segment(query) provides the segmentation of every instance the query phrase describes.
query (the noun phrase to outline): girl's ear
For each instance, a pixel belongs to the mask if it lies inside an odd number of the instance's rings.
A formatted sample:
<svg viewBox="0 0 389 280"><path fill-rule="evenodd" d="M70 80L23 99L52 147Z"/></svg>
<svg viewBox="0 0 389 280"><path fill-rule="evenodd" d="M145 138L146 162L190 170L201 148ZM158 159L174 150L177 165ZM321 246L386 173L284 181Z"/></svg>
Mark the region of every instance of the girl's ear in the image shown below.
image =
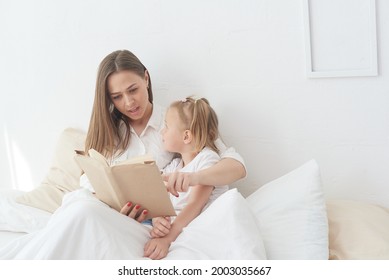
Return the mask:
<svg viewBox="0 0 389 280"><path fill-rule="evenodd" d="M193 136L190 130L185 130L184 133L184 137L183 139L185 144L190 144L192 142Z"/></svg>

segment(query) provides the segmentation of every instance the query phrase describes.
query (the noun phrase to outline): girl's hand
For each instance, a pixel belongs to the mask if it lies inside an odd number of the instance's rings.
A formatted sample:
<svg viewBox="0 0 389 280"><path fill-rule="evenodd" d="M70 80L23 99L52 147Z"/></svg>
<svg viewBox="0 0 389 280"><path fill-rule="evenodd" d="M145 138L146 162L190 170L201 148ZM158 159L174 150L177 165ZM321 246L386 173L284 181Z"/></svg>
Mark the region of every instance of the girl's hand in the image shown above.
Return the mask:
<svg viewBox="0 0 389 280"><path fill-rule="evenodd" d="M168 191L173 195L177 197L179 196L178 192L187 192L187 191L190 185L191 186L198 185L197 173L193 172L172 172L174 173L170 173L162 175L163 180L166 182L166 186Z"/></svg>
<svg viewBox="0 0 389 280"><path fill-rule="evenodd" d="M156 238L149 240L146 244L144 248L144 257L147 257L152 259L157 260L161 259L167 256L171 242L166 238Z"/></svg>
<svg viewBox="0 0 389 280"><path fill-rule="evenodd" d="M171 218L168 216L164 217L160 217L154 218L152 220L152 224L153 226L150 232L150 236L153 238L158 238L166 236L169 232L171 227Z"/></svg>
<svg viewBox="0 0 389 280"><path fill-rule="evenodd" d="M137 204L133 206L131 202L129 202L125 205L124 205L120 212L120 213L125 215L139 222L143 222L146 218L148 212L145 208L142 212L141 207L141 206Z"/></svg>

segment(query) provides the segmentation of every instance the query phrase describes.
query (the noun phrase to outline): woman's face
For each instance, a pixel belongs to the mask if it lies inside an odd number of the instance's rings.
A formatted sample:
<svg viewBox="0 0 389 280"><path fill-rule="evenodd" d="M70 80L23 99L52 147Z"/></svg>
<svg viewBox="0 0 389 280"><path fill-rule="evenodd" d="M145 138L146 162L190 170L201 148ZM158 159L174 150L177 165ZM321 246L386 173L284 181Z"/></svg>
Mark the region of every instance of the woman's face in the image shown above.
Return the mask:
<svg viewBox="0 0 389 280"><path fill-rule="evenodd" d="M148 99L148 84L149 80L147 70L144 78L132 71L126 70L113 73L108 77L107 81L109 94L113 104L118 111L129 118L131 123L144 120L144 118L148 118L151 114L152 106Z"/></svg>

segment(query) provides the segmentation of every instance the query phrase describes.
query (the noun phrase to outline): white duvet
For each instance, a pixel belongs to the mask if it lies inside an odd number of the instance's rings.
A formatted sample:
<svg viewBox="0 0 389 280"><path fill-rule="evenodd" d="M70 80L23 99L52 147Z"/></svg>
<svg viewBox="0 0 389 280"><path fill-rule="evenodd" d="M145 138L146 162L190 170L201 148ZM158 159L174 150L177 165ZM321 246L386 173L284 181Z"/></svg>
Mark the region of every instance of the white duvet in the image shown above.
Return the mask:
<svg viewBox="0 0 389 280"><path fill-rule="evenodd" d="M31 232L14 240L0 249L0 259L143 259L143 248L149 237L149 228L113 210L92 196L88 190L79 190L66 195L62 205L50 218L47 212L42 213L27 211L17 213L20 224L18 228L12 229L11 211L15 211L15 205L12 206L12 198L7 201L0 197L0 205L2 213L9 213L6 217L0 215L0 229L23 231L23 219L25 230ZM256 220L246 201L234 188L221 196L199 216L187 226L171 246L167 259L266 259L265 249Z"/></svg>

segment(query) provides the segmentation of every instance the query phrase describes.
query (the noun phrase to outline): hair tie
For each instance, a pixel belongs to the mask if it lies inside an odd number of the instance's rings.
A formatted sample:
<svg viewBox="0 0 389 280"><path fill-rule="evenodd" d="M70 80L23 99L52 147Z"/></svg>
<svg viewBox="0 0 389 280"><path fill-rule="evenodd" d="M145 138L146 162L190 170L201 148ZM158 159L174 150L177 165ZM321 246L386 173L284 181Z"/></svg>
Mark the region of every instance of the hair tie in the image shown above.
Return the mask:
<svg viewBox="0 0 389 280"><path fill-rule="evenodd" d="M194 101L195 105L197 102L198 101L203 99L201 97L197 98L196 97L192 97Z"/></svg>

